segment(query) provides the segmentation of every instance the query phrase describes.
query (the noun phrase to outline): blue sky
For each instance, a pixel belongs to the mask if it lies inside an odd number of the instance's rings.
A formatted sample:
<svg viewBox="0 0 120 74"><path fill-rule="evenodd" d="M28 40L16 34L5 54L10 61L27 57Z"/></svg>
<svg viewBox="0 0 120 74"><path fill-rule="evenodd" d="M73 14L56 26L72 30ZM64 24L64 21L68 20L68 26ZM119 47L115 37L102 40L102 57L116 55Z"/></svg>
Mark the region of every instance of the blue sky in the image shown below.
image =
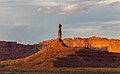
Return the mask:
<svg viewBox="0 0 120 74"><path fill-rule="evenodd" d="M22 43L32 44L37 43L41 41L47 40L54 39L57 37L57 27L60 22L63 26L63 37L86 37L97 36L111 38L115 38L120 39L120 0L0 0L0 40L15 41Z"/></svg>

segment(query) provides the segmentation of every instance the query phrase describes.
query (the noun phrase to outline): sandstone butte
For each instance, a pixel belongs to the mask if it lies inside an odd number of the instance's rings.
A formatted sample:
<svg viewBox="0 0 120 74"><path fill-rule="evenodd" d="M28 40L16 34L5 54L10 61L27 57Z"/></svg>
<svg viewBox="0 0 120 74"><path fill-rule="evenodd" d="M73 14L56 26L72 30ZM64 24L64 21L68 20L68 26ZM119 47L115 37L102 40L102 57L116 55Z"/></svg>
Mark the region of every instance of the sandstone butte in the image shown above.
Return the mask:
<svg viewBox="0 0 120 74"><path fill-rule="evenodd" d="M111 39L96 37L95 36L88 38L78 38L80 37L72 38L64 38L62 41L62 33L61 28L62 26L63 25L59 24L58 31L58 38L54 40L48 40L38 43L39 44L29 45L17 44L17 42L12 42L0 41L0 66L21 66L26 67L30 66L43 67L80 67L119 67L120 65L120 40L118 39Z"/></svg>

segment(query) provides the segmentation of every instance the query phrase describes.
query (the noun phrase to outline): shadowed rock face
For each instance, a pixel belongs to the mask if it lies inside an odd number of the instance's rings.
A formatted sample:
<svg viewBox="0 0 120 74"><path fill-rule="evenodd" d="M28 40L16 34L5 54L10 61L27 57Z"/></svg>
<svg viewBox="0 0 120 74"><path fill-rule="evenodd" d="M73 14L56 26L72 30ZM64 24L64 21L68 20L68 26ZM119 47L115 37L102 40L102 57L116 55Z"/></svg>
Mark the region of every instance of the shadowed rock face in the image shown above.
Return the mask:
<svg viewBox="0 0 120 74"><path fill-rule="evenodd" d="M54 62L54 67L64 67L69 68L84 67L98 67L96 68L101 67L103 67L101 68L106 67L119 67L120 63L119 64L120 58L120 54L112 53L110 53L106 51L93 50L89 49L84 49L82 50L77 51L73 54L69 55L66 57L56 58L56 61L52 61ZM67 61L69 62L66 62Z"/></svg>
<svg viewBox="0 0 120 74"><path fill-rule="evenodd" d="M17 44L17 42L12 42L0 41L0 60L6 60L11 59L22 58L30 55L38 51L38 50L35 46L31 45L29 45Z"/></svg>

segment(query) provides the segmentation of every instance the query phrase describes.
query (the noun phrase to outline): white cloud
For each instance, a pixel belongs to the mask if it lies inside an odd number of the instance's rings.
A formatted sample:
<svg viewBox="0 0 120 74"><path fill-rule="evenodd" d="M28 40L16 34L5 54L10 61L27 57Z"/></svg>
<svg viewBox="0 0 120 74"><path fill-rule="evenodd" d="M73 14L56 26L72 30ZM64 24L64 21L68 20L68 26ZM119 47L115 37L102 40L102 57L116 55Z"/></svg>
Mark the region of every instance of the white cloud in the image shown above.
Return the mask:
<svg viewBox="0 0 120 74"><path fill-rule="evenodd" d="M41 0L1 0L0 3L3 2L12 3L16 2L17 3L23 2L21 3L27 3L35 5L38 5L39 6L38 10L39 12L48 13L50 14L51 13L65 14L70 13L83 11L93 6L100 4L104 4L111 5L109 4L116 5L120 4L120 2L119 4L120 0L43 0L45 1Z"/></svg>
<svg viewBox="0 0 120 74"><path fill-rule="evenodd" d="M14 2L18 3L22 2L23 3L27 3L35 5L40 8L37 9L38 13L39 12L50 14L54 13L59 14L66 14L70 13L83 11L88 9L93 6L97 6L99 4L108 5L112 5L110 4L115 5L119 5L120 0L43 0L45 1L41 0L16 0L18 1L14 0L4 0L0 1L1 2L14 3Z"/></svg>
<svg viewBox="0 0 120 74"><path fill-rule="evenodd" d="M40 3L41 7L40 5L40 8L38 8L39 13L40 12L47 13L51 14L50 13L62 14L66 14L70 13L83 11L88 9L89 8L93 6L97 6L98 4L111 5L111 4L120 2L120 0L83 0L85 1L81 0L73 0L75 1L71 0L70 1L68 0L56 1L52 0L48 1L50 0L43 1L39 0L34 0L39 3Z"/></svg>
<svg viewBox="0 0 120 74"><path fill-rule="evenodd" d="M42 6L39 8L38 9L39 12L48 13L52 13L61 14L74 13L72 12L82 11L87 9L92 5L88 4L67 4L61 3L63 4L58 4L57 6L57 4L53 6L50 5Z"/></svg>
<svg viewBox="0 0 120 74"><path fill-rule="evenodd" d="M38 9L39 12L48 13L50 14L50 13L56 13L56 14L67 14L67 13L73 13L73 12L81 11L88 9L86 6L88 6L88 5L85 5L83 4L84 5L79 7L79 5L76 4L73 4L73 5L68 5L63 7L63 6L54 6L54 7L41 7ZM90 5L89 6L90 6Z"/></svg>
<svg viewBox="0 0 120 74"><path fill-rule="evenodd" d="M101 3L106 4L110 4L116 2L120 2L120 0L105 0L98 3Z"/></svg>

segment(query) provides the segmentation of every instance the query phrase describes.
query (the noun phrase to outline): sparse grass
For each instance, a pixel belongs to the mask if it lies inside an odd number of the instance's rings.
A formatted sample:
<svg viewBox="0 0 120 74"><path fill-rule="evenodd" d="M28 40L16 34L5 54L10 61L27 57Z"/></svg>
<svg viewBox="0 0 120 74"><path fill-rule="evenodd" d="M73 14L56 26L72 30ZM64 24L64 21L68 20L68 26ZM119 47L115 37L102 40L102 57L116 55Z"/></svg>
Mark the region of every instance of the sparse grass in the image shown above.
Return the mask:
<svg viewBox="0 0 120 74"><path fill-rule="evenodd" d="M69 69L65 68L66 69L62 68L64 69L60 68L62 69L53 68L55 69L44 69L40 68L42 69L32 68L26 68L18 67L20 68L12 67L2 67L4 68L0 68L0 73L3 72L3 73L6 72L10 72L7 74L120 74L120 68L78 68L74 69L74 68Z"/></svg>

